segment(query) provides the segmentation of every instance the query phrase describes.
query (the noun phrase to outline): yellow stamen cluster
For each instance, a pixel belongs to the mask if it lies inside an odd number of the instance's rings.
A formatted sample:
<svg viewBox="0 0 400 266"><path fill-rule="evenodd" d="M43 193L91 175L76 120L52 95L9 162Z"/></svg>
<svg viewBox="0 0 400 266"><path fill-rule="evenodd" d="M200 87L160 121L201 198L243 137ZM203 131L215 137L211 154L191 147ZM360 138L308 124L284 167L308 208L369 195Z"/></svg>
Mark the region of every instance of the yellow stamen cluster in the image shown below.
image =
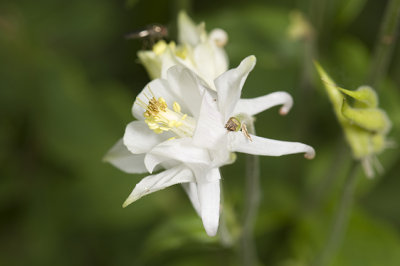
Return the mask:
<svg viewBox="0 0 400 266"><path fill-rule="evenodd" d="M154 45L152 49L154 53L158 56L162 55L167 52L168 49L174 54L184 60L187 58L188 54L188 47L185 45L176 45L175 42L172 41L168 43L166 41L162 40L160 40Z"/></svg>
<svg viewBox="0 0 400 266"><path fill-rule="evenodd" d="M144 113L145 121L149 128L158 134L168 131L174 132L177 136L182 137L192 136L194 129L194 123L193 119L185 114L181 113L181 106L176 102L174 102L172 108L174 110L169 109L167 104L164 98L160 97L157 99L151 91L152 96L151 98L146 95L145 96L148 100L148 104L138 98L137 103L146 110Z"/></svg>

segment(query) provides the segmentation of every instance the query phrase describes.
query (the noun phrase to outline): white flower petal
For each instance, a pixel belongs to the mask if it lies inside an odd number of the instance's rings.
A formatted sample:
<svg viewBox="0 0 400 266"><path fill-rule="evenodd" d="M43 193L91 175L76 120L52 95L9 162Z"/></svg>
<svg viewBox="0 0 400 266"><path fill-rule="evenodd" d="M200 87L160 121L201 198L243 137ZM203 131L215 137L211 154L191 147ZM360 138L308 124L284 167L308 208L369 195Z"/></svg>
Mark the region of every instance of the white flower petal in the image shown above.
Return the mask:
<svg viewBox="0 0 400 266"><path fill-rule="evenodd" d="M162 77L161 76L161 72L162 60L161 56L160 56L156 54L152 51L146 50L140 50L136 53L140 61L147 71L149 75L150 79L154 79Z"/></svg>
<svg viewBox="0 0 400 266"><path fill-rule="evenodd" d="M237 104L234 110L233 114L236 115L242 113L251 116L255 115L274 106L279 105L284 105L280 109L280 115L286 115L289 111L293 104L293 100L291 96L287 93L282 91L277 91L279 92L274 92L260 97L249 99L240 99Z"/></svg>
<svg viewBox="0 0 400 266"><path fill-rule="evenodd" d="M201 42L202 38L206 37L205 27L204 23L200 23L199 25L196 25L186 13L187 12L181 11L178 15L178 42L184 44L188 44L192 46L194 46Z"/></svg>
<svg viewBox="0 0 400 266"><path fill-rule="evenodd" d="M150 130L148 126L145 122L141 121L133 121L127 125L123 139L123 142L130 152L137 154L148 152L150 150L155 146L160 143L171 137L171 135L167 132L163 134L157 134Z"/></svg>
<svg viewBox="0 0 400 266"><path fill-rule="evenodd" d="M211 31L209 35L209 40L214 43L217 47L223 47L227 44L228 40L228 34L222 29L216 28Z"/></svg>
<svg viewBox="0 0 400 266"><path fill-rule="evenodd" d="M192 116L197 117L200 109L200 105L201 101L199 101L204 90L204 87L201 86L196 75L190 70L182 66L177 65L169 69L167 73L168 78L169 86L173 91L175 95L179 95L181 99L184 99L184 101L179 102L184 112L188 110Z"/></svg>
<svg viewBox="0 0 400 266"><path fill-rule="evenodd" d="M123 139L120 139L107 153L104 157L102 161L108 162L123 171L129 173L143 173L147 172L144 162L144 154L132 154L123 143Z"/></svg>
<svg viewBox="0 0 400 266"><path fill-rule="evenodd" d="M197 184L194 182L189 182L187 183L182 183L182 185L190 200L194 208L199 216L201 216L200 208L200 204L198 196L198 191Z"/></svg>
<svg viewBox="0 0 400 266"><path fill-rule="evenodd" d="M198 189L198 196L200 204L200 212L204 227L206 231L209 236L215 236L217 232L218 228L219 221L220 207L220 184L219 180L211 182L205 182L197 183ZM212 170L212 175L220 175L217 167Z"/></svg>
<svg viewBox="0 0 400 266"><path fill-rule="evenodd" d="M252 135L250 135L252 140L247 139L243 132L229 132L228 134L230 150L235 152L239 152L257 155L274 156L280 156L288 154L305 153L305 157L308 159L314 158L315 154L314 149L310 146L302 143L296 142L291 142L274 140L260 137Z"/></svg>
<svg viewBox="0 0 400 266"><path fill-rule="evenodd" d="M218 99L219 109L223 116L225 122L229 119L233 112L236 105L240 98L242 88L247 77L250 71L254 68L256 61L255 56L248 56L243 60L237 68L229 70L217 78L214 82L217 89L218 95Z"/></svg>
<svg viewBox="0 0 400 266"><path fill-rule="evenodd" d="M195 181L192 171L186 167L182 165L169 169L157 174L148 176L142 179L135 187L129 196L124 203L123 206L124 208L133 202L146 195L163 189L170 186L180 183L193 182Z"/></svg>
<svg viewBox="0 0 400 266"><path fill-rule="evenodd" d="M223 49L216 46L216 44L210 41L202 43L196 46L193 51L193 58L196 65L197 74L204 80L207 82L208 87L214 90L216 90L214 82L215 79L222 74L227 71L228 65L227 55Z"/></svg>
<svg viewBox="0 0 400 266"><path fill-rule="evenodd" d="M208 151L205 149L200 148L193 145L191 138L181 138L179 139L174 139L166 141L156 146L150 151L149 151L145 157L145 165L149 172L152 172L155 166L165 161L174 160L188 164L196 164L206 166L210 165L210 157Z"/></svg>
<svg viewBox="0 0 400 266"><path fill-rule="evenodd" d="M174 94L174 90L171 89L167 80L163 79L157 79L150 82L139 94L136 98L132 108L132 113L135 118L139 120L144 120L143 113L144 115L145 110L140 103L141 100L146 106L149 100L153 97L158 98L160 97L164 98L168 106L172 106L173 102L182 100L178 96Z"/></svg>
<svg viewBox="0 0 400 266"><path fill-rule="evenodd" d="M223 119L221 114L218 110L218 106L215 98L207 91L205 91L202 99L201 106L196 128L193 137L193 143L198 146L211 149L215 149L218 145L226 136L227 131L224 127Z"/></svg>
<svg viewBox="0 0 400 266"><path fill-rule="evenodd" d="M216 72L216 77L215 75L214 79L218 77L220 75L224 73L228 70L229 66L229 60L228 56L223 48L218 48L220 47L216 48L214 53L215 57L214 60Z"/></svg>
<svg viewBox="0 0 400 266"><path fill-rule="evenodd" d="M179 62L177 59L177 58L171 50L169 46L166 51L160 56L161 58L161 78L167 79L167 73L170 68L175 65L179 64Z"/></svg>

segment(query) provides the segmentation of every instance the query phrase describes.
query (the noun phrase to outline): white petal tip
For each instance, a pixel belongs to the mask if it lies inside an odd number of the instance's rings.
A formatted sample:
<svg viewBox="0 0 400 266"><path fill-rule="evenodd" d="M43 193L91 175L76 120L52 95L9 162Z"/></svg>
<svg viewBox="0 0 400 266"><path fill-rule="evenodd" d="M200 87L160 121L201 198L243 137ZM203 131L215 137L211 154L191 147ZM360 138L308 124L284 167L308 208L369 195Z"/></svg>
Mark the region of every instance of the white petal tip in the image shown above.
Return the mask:
<svg viewBox="0 0 400 266"><path fill-rule="evenodd" d="M131 202L127 201L126 201L122 204L122 208L126 208L127 206L131 204Z"/></svg>
<svg viewBox="0 0 400 266"><path fill-rule="evenodd" d="M139 197L135 196L136 197L129 196L122 205L123 208L125 208L132 203L136 201Z"/></svg>
<svg viewBox="0 0 400 266"><path fill-rule="evenodd" d="M252 71L256 63L256 58L254 55L250 55L241 61L240 65L238 67L241 73L241 75L246 75L246 77L248 73Z"/></svg>
<svg viewBox="0 0 400 266"><path fill-rule="evenodd" d="M217 46L221 48L225 46L227 44L228 40L228 36L226 32L223 30L218 28L211 31L209 36L210 40L212 40Z"/></svg>
<svg viewBox="0 0 400 266"><path fill-rule="evenodd" d="M211 228L209 227L207 228L205 227L206 232L208 236L212 237L216 236L218 229L218 225L216 226Z"/></svg>
<svg viewBox="0 0 400 266"><path fill-rule="evenodd" d="M219 219L211 218L204 216L202 217L203 223L203 225L208 236L212 236L211 237L216 235L218 230L219 223Z"/></svg>
<svg viewBox="0 0 400 266"><path fill-rule="evenodd" d="M314 158L315 156L315 150L311 147L310 146L310 150L306 152L304 156L305 158L310 160Z"/></svg>
<svg viewBox="0 0 400 266"><path fill-rule="evenodd" d="M288 114L289 110L287 108L283 107L281 109L280 107L279 114L283 116L284 116Z"/></svg>
<svg viewBox="0 0 400 266"><path fill-rule="evenodd" d="M239 66L239 68L241 67L244 71L249 72L253 69L256 63L256 57L253 55L249 55L251 56L248 56L244 59L242 61Z"/></svg>
<svg viewBox="0 0 400 266"><path fill-rule="evenodd" d="M152 174L154 170L154 169L158 163L156 161L151 154L147 154L145 157L144 162L146 168L149 173Z"/></svg>
<svg viewBox="0 0 400 266"><path fill-rule="evenodd" d="M256 60L256 57L253 55L248 56L247 58L250 62L254 62L255 64Z"/></svg>

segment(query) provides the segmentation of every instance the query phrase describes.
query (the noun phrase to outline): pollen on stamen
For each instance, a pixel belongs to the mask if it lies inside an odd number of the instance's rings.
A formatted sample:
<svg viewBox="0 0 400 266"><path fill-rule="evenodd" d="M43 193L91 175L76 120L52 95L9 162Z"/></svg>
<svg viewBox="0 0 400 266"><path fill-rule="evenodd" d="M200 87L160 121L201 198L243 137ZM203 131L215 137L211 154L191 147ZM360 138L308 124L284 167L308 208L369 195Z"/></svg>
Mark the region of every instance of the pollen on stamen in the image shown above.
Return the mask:
<svg viewBox="0 0 400 266"><path fill-rule="evenodd" d="M163 130L162 130L158 128L153 130L156 134L160 134L163 133Z"/></svg>
<svg viewBox="0 0 400 266"><path fill-rule="evenodd" d="M173 110L169 109L168 105L166 101L163 97L156 97L149 86L147 92L143 92L141 98L137 97L135 103L144 109L143 115L145 119L144 121L153 132L157 134L162 134L160 133L171 131L180 137L192 136L194 127L193 122L188 115L181 112L181 107L178 102L173 102L172 107Z"/></svg>
<svg viewBox="0 0 400 266"><path fill-rule="evenodd" d="M168 127L161 127L163 126L159 127L160 129L160 130L164 131L168 131L172 128Z"/></svg>
<svg viewBox="0 0 400 266"><path fill-rule="evenodd" d="M168 127L172 127L176 126L176 121L174 120L170 120L172 121L168 121Z"/></svg>
<svg viewBox="0 0 400 266"><path fill-rule="evenodd" d="M174 102L173 105L173 110L178 113L182 112L181 111L181 108L179 104L176 102Z"/></svg>

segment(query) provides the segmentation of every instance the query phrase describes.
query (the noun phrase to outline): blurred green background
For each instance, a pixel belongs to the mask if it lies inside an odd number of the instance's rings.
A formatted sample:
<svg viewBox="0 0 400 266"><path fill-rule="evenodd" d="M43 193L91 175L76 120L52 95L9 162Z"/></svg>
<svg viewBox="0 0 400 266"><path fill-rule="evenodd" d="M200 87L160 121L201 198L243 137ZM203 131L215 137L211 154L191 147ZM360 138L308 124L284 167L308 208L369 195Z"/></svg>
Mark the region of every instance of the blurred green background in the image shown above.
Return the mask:
<svg viewBox="0 0 400 266"><path fill-rule="evenodd" d="M258 135L268 138L303 142L311 145L318 151L315 160L307 161L300 155L261 158L262 198L255 230L255 239L261 265L308 266L326 241L342 186L351 158L327 96L312 67L312 59L317 58L340 86L353 90L368 80L372 55L387 2L369 0L249 1L229 0L217 1L159 0L97 1L2 0L0 7L0 265L238 265L238 245L223 246L217 238L209 238L181 187L175 186L148 196L122 210L121 205L134 186L143 176L126 174L102 162L102 156L123 134L125 125L132 120L130 109L136 95L148 81L147 75L136 58L136 50L143 48L140 41L124 40L124 34L148 24L158 22L169 26L174 40L177 12L184 7L196 22L205 21L208 31L219 26L227 31L230 39L226 48L232 68L250 54L256 55L258 62L245 85L243 93L245 97L259 96L278 90L288 91L294 97L295 105L288 116L280 117L276 108L258 115L256 124ZM384 174L368 181L361 171L348 231L330 265L351 266L400 265L400 157L399 149L387 149L379 158L385 169ZM389 137L400 144L400 50L398 44L393 51L387 75L376 85L380 98L380 106L386 110L394 125ZM238 232L243 210L245 155L239 155L236 164L222 168L225 202L229 228L234 234ZM295 40L288 35L294 10L301 11L316 29L312 39Z"/></svg>

